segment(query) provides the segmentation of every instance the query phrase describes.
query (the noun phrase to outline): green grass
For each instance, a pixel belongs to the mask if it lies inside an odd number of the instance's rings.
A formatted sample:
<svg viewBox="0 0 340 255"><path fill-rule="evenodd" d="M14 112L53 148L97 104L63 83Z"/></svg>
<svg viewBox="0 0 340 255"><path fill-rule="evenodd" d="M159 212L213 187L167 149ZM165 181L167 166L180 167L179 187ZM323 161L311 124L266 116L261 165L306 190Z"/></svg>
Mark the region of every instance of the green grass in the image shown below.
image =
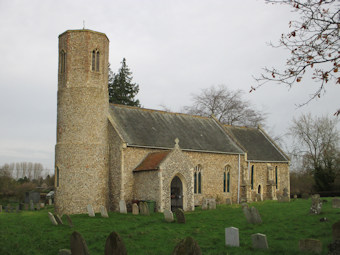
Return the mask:
<svg viewBox="0 0 340 255"><path fill-rule="evenodd" d="M50 223L47 212L54 211L52 207L38 211L26 211L19 213L0 213L0 254L51 254L56 255L60 249L70 248L70 236L73 231L78 231L85 239L91 254L103 254L106 238L113 231L118 232L125 244L129 254L171 254L178 241L190 235L198 242L203 254L303 254L298 252L298 243L300 239L309 238L321 239L323 246L323 254L327 254L327 246L332 240L332 224L339 220L340 209L332 209L330 197L329 202L324 204L320 215L309 215L311 201L299 199L288 203L279 203L275 201L267 201L251 204L258 208L264 223L260 225L247 224L240 205L219 205L216 210L202 211L199 207L193 212L186 212L186 224L169 223L165 222L161 213L156 213L151 216L136 216L129 214L109 213L110 218L102 218L97 213L95 218L91 218L86 215L71 215L75 227L69 228L65 216L63 219L65 226L54 226ZM239 228L240 238L240 247L224 247L224 229L231 226ZM269 251L252 250L251 245L251 236L255 233L266 234L269 247ZM323 223L318 220L324 216L329 220Z"/></svg>

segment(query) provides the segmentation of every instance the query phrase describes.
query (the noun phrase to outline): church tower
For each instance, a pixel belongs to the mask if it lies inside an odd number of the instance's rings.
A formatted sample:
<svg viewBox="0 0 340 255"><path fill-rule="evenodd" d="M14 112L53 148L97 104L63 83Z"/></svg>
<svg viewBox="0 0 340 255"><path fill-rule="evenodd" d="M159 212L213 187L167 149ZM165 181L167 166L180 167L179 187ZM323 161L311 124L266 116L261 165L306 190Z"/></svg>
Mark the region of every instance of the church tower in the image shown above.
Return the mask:
<svg viewBox="0 0 340 255"><path fill-rule="evenodd" d="M109 40L105 34L89 30L82 30L69 30L59 35L58 93L57 118L57 143L55 149L55 211L60 214L68 214L85 213L87 205L91 204L97 213L101 205L108 206L108 121L107 117L109 104L108 97L108 68Z"/></svg>

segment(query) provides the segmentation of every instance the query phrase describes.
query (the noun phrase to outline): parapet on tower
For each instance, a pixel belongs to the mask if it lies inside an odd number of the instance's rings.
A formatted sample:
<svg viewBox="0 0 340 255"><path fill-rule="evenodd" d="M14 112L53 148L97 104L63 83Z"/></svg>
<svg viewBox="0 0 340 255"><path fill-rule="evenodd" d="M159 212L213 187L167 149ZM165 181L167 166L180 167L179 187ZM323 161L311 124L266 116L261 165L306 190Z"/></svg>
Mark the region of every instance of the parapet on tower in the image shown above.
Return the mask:
<svg viewBox="0 0 340 255"><path fill-rule="evenodd" d="M56 192L55 203L55 211L61 214L85 213L87 204L93 205L95 211L99 211L101 205L108 206L108 148L107 141L108 133L107 129L108 125L107 115L108 111L108 68L109 40L105 34L85 29L83 30L69 30L59 35L58 97L57 120L57 143L55 149L55 188Z"/></svg>

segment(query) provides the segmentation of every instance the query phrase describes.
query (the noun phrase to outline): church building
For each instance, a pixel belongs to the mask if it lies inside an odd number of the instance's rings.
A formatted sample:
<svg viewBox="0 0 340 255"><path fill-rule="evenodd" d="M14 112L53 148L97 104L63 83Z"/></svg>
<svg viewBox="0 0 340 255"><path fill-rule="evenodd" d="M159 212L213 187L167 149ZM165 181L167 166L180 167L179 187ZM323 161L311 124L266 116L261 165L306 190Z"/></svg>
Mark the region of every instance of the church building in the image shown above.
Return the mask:
<svg viewBox="0 0 340 255"><path fill-rule="evenodd" d="M69 30L59 35L58 99L57 118L57 143L55 149L55 210L61 214L72 214L85 213L87 204L91 204L97 213L102 204L112 211L119 210L119 200L125 200L128 205L137 200L151 200L156 202L156 210L161 212L167 209L182 208L186 211L191 211L201 204L203 198L215 198L218 203L229 201L233 203L247 202L266 199L274 199L283 194L283 189L289 192L289 158L261 128L226 126L213 117L203 117L113 104L109 104L108 95L108 70L109 40L105 34L89 30Z"/></svg>

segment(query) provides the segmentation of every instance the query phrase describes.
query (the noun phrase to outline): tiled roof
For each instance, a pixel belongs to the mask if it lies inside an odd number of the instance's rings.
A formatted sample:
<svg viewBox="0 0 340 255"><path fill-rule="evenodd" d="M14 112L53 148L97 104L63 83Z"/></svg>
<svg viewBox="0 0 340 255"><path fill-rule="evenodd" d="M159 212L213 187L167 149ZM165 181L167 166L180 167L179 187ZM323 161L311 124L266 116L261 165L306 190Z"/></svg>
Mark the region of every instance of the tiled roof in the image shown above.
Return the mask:
<svg viewBox="0 0 340 255"><path fill-rule="evenodd" d="M158 170L159 168L160 163L164 160L169 153L171 151L164 151L162 152L157 152L149 153L145 159L143 160L141 164L134 169L134 173L136 171L143 171L154 170Z"/></svg>

